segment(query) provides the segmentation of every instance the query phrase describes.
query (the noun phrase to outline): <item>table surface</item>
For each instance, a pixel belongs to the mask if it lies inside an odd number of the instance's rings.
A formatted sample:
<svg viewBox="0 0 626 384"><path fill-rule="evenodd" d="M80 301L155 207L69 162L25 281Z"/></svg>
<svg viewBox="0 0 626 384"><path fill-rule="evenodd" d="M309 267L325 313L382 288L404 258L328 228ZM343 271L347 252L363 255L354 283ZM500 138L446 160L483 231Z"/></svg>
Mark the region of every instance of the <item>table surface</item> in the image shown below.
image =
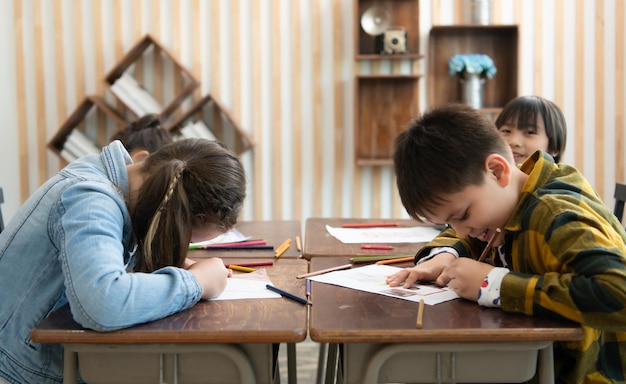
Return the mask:
<svg viewBox="0 0 626 384"><path fill-rule="evenodd" d="M303 257L309 260L314 257L325 256L340 256L344 255L359 256L386 255L414 255L427 243L400 243L388 244L393 246L393 250L365 250L361 249L361 244L347 244L343 243L328 233L325 226L340 227L344 224L353 223L396 223L398 227L432 226L414 220L406 219L359 219L337 218L308 218L305 223L305 242L303 252Z"/></svg>
<svg viewBox="0 0 626 384"><path fill-rule="evenodd" d="M275 251L288 239L291 239L291 245L279 258L299 258L302 254L301 250L298 250L296 244L296 237L301 237L301 225L300 221L292 220L276 220L274 221L244 221L237 223L235 227L245 236L250 236L250 239L258 239L266 240L268 245L274 246L274 250L194 250L189 252L188 256L192 258L207 257L234 258L256 258L263 259L274 258Z"/></svg>
<svg viewBox="0 0 626 384"><path fill-rule="evenodd" d="M129 344L154 344L163 343L178 344L201 343L291 343L303 341L307 334L307 306L292 300L283 297L279 298L202 301L191 308L159 320L112 332L100 332L84 329L73 320L68 305L53 313L33 329L31 336L34 341L42 343ZM275 261L273 266L264 267L274 286L303 297L305 296L305 281L294 277L307 271L307 262L303 260L281 259Z"/></svg>
<svg viewBox="0 0 626 384"><path fill-rule="evenodd" d="M312 340L324 343L426 343L554 341L580 340L583 336L582 328L578 324L564 320L558 320L506 313L499 309L480 307L477 303L462 299L457 299L432 306L425 305L422 329L416 329L418 303L400 299L312 281L311 292L311 305L309 332ZM314 271L349 263L349 256L337 257L313 258L310 262L310 270ZM413 263L404 263L393 266L408 267Z"/></svg>

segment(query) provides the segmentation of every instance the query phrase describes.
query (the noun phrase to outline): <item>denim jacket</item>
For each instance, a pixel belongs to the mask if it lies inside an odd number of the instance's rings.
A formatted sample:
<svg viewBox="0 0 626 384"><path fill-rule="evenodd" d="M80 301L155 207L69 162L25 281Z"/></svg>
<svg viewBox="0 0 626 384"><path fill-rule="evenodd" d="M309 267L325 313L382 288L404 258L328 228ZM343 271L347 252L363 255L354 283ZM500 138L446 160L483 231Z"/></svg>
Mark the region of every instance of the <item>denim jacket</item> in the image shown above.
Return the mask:
<svg viewBox="0 0 626 384"><path fill-rule="evenodd" d="M125 197L128 193L128 178L126 165L133 162L121 143L117 141L102 149L101 155L86 156L70 164L40 187L22 206L0 235L0 377L14 383L50 383L62 381L63 361L62 345L34 343L30 338L31 329L51 312L69 303L74 320L86 328L101 331L110 331L162 318L192 306L201 299L201 288L191 273L177 267L166 267L152 273L128 273L127 268L133 265L135 244Z"/></svg>

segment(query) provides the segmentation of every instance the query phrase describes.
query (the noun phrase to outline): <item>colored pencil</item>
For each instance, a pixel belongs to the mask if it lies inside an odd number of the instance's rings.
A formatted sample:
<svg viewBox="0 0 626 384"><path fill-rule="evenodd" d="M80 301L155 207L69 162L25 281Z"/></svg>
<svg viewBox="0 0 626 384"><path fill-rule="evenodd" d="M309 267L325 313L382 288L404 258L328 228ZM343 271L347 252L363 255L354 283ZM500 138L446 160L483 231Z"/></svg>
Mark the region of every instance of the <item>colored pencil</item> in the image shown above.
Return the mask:
<svg viewBox="0 0 626 384"><path fill-rule="evenodd" d="M273 286L267 283L266 288L268 289L279 294L284 297L288 298L306 305L307 304L312 304L306 299L290 293L278 288Z"/></svg>
<svg viewBox="0 0 626 384"><path fill-rule="evenodd" d="M232 265L235 265L243 267L251 267L274 265L274 262L270 260L268 261L248 262L225 264L225 267L228 268Z"/></svg>
<svg viewBox="0 0 626 384"><path fill-rule="evenodd" d="M393 248L393 246L388 245L384 245L366 244L361 244L361 249L383 250L392 250Z"/></svg>
<svg viewBox="0 0 626 384"><path fill-rule="evenodd" d="M275 258L278 258L290 247L291 243L291 239L289 238L279 246L275 253Z"/></svg>
<svg viewBox="0 0 626 384"><path fill-rule="evenodd" d="M211 247L241 247L250 246L265 245L267 244L266 240L251 240L247 241L236 242L224 243L205 244L201 245L190 245L189 248L190 250L199 249L205 249Z"/></svg>
<svg viewBox="0 0 626 384"><path fill-rule="evenodd" d="M352 268L352 264L346 264L339 266L325 269L312 272L299 275L295 278L302 279L300 278L305 278L315 276L329 272L346 269Z"/></svg>
<svg viewBox="0 0 626 384"><path fill-rule="evenodd" d="M423 299L420 299L418 308L416 324L416 328L421 329L423 325L424 305L425 304Z"/></svg>
<svg viewBox="0 0 626 384"><path fill-rule="evenodd" d="M252 272L256 271L256 269L248 267L246 267L238 265L229 265L228 269L235 270L243 272Z"/></svg>
<svg viewBox="0 0 626 384"><path fill-rule="evenodd" d="M501 228L496 228L496 232L491 238L485 247L483 251L478 260L479 262L483 262L486 257L491 251L492 250L496 240L501 232Z"/></svg>
<svg viewBox="0 0 626 384"><path fill-rule="evenodd" d="M409 256L411 257L404 257L387 259L376 262L376 264L383 265L388 264L399 263L403 262L414 261L414 256Z"/></svg>
<svg viewBox="0 0 626 384"><path fill-rule="evenodd" d="M347 223L342 225L343 228L361 228L380 227L396 227L397 223L386 222L382 222L380 223Z"/></svg>
<svg viewBox="0 0 626 384"><path fill-rule="evenodd" d="M350 261L355 264L372 262L376 262L381 260L394 259L398 259L396 258L415 256L413 255L406 254L403 254L399 255L382 255L362 256L354 257L350 258Z"/></svg>
<svg viewBox="0 0 626 384"><path fill-rule="evenodd" d="M275 248L270 245L252 245L250 246L233 246L235 247L227 246L215 246L217 247L210 246L202 248L202 250L209 251L223 251L227 250L229 251L233 250L240 251L263 250L272 250Z"/></svg>

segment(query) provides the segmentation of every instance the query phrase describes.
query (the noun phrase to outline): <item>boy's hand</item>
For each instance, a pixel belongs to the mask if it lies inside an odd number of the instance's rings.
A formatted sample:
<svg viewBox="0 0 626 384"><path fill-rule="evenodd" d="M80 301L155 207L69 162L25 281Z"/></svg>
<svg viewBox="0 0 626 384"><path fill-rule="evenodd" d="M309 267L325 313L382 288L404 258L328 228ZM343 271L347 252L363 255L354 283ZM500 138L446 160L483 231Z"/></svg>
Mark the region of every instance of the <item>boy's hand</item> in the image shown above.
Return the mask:
<svg viewBox="0 0 626 384"><path fill-rule="evenodd" d="M435 281L440 285L445 285L445 283L440 283L439 277L444 269L445 268L455 261L456 257L452 254L444 252L436 255L431 259L410 268L406 268L393 275L387 277L386 282L392 287L401 285L405 288L409 288L413 284L418 281Z"/></svg>
<svg viewBox="0 0 626 384"><path fill-rule="evenodd" d="M468 258L463 257L456 260L443 270L437 282L439 283L439 279L461 297L473 301L477 301L480 287L485 278L494 266Z"/></svg>

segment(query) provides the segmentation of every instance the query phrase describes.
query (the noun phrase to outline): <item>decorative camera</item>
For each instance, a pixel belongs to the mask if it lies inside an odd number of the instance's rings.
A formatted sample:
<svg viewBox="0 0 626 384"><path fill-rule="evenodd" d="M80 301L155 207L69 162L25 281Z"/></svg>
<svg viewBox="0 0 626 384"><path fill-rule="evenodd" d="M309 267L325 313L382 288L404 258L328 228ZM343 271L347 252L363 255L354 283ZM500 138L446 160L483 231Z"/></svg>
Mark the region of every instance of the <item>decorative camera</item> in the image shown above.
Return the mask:
<svg viewBox="0 0 626 384"><path fill-rule="evenodd" d="M400 54L407 53L406 45L407 39L407 31L403 28L390 28L385 30L382 34L376 36L376 49L382 54Z"/></svg>

